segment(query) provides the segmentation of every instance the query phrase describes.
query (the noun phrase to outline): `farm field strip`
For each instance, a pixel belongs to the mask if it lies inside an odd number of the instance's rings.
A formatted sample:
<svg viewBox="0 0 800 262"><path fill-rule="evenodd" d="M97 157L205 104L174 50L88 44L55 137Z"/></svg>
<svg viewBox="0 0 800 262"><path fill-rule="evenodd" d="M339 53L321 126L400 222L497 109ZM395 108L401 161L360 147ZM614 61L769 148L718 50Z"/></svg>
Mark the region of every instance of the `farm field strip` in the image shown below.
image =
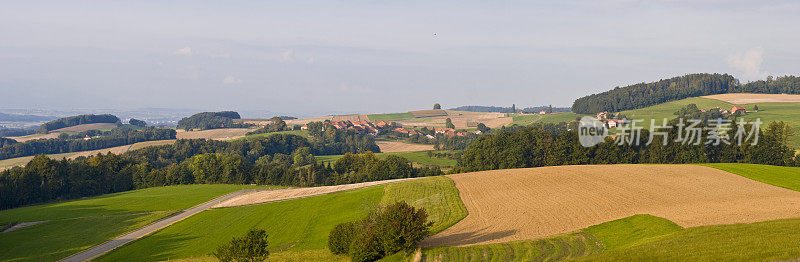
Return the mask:
<svg viewBox="0 0 800 262"><path fill-rule="evenodd" d="M765 94L743 93L728 93L724 94L720 94L703 96L704 98L708 98L713 99L724 101L733 104L744 104L761 103L784 102L800 102L800 95L784 94Z"/></svg>
<svg viewBox="0 0 800 262"><path fill-rule="evenodd" d="M351 184L328 186L311 187L303 188L292 188L263 191L254 192L238 196L217 204L213 206L214 208L239 206L256 204L302 198L333 193L343 191L376 186L391 183L415 179L417 178L405 178L399 179L376 181Z"/></svg>
<svg viewBox="0 0 800 262"><path fill-rule="evenodd" d="M796 217L800 210L800 192L790 190L758 182L714 168L684 165L611 165L607 166L569 166L500 170L451 175L469 212L468 216L460 222L423 242L425 247L444 246L462 246L495 243L537 238L571 232L594 225L638 214L648 214L668 219L684 227L722 224L745 223Z"/></svg>

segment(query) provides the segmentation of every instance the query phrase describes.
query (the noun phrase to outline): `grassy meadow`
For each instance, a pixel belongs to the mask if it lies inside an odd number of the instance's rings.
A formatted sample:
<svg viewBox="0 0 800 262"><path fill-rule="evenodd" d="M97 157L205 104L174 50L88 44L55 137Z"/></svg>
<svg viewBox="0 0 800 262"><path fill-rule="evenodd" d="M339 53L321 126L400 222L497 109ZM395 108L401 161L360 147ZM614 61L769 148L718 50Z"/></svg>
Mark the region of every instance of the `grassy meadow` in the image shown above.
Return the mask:
<svg viewBox="0 0 800 262"><path fill-rule="evenodd" d="M571 112L564 113L560 113L543 115L533 114L513 114L512 116L513 122L511 123L524 126L530 125L536 123L548 123L557 124L563 122L569 122L583 116L583 115L576 114Z"/></svg>
<svg viewBox="0 0 800 262"><path fill-rule="evenodd" d="M376 114L372 114L368 115L369 120L372 121L408 121L414 119L414 115L408 112L407 112L405 113L398 113Z"/></svg>
<svg viewBox="0 0 800 262"><path fill-rule="evenodd" d="M0 211L0 224L41 221L46 222L6 233L0 234L0 260L53 261L63 258L132 230L146 225L176 212L202 203L233 191L260 187L254 186L228 185L186 185L143 189L99 196L76 200L49 203Z"/></svg>
<svg viewBox="0 0 800 262"><path fill-rule="evenodd" d="M327 240L329 232L336 224L359 219L366 215L370 209L381 203L389 203L402 200L418 207L425 207L437 230L443 229L466 216L466 210L461 203L457 190L451 179L444 177L431 177L386 185L286 201L247 206L214 209L206 211L179 222L154 234L122 247L98 259L100 261L134 260L139 261L156 261L170 259L211 260L210 254L219 245L228 241L233 237L241 235L251 228L256 227L266 229L269 235L270 251L270 259L303 261L314 260L348 260L343 256L336 256L327 251Z"/></svg>
<svg viewBox="0 0 800 262"><path fill-rule="evenodd" d="M281 131L277 132L265 133L251 135L247 135L244 137L237 138L232 140L239 140L253 138L264 137L268 137L277 134L291 134L299 136L308 137L309 135L307 130L291 130L289 131Z"/></svg>

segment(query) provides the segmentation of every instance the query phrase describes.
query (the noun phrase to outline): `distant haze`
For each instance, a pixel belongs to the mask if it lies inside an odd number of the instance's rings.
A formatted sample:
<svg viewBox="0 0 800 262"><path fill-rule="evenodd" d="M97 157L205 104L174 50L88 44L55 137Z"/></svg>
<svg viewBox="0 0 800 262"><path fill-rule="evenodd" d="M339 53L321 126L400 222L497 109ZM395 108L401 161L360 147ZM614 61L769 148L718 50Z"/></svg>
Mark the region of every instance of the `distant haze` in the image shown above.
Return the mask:
<svg viewBox="0 0 800 262"><path fill-rule="evenodd" d="M133 110L139 108L195 108L199 110L228 110L278 112L299 115L360 112L399 112L430 107L437 102L448 108L464 105L570 106L575 98L620 86L698 72L730 73L743 81L761 79L769 75L799 74L800 56L800 3L793 1L555 1L531 3L520 1L351 1L8 1L0 9L0 108L71 110L78 108Z"/></svg>

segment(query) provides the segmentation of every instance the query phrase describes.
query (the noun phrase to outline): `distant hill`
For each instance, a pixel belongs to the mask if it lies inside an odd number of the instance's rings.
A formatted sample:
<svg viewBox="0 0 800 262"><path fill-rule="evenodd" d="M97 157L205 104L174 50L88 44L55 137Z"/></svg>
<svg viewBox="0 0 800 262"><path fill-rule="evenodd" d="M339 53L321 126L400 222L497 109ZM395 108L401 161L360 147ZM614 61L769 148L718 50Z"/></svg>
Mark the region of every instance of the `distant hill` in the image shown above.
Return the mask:
<svg viewBox="0 0 800 262"><path fill-rule="evenodd" d="M744 84L740 84L739 80L728 74L714 74L702 73L700 74L692 74L660 80L656 82L640 83L623 87L617 87L608 91L579 98L573 104L572 111L579 114L592 114L605 111L616 112L641 108L692 97L728 93L794 94L800 94L800 77L786 76L774 78L770 76L765 80L761 80Z"/></svg>
<svg viewBox="0 0 800 262"><path fill-rule="evenodd" d="M462 106L454 108L448 109L451 110L461 111L482 112L508 113L515 113L512 107L485 106L478 106L471 105L467 106ZM515 108L525 113L539 113L540 111L544 111L551 107L547 106L536 106L538 107ZM570 112L570 107L552 107L552 113L566 112Z"/></svg>
<svg viewBox="0 0 800 262"><path fill-rule="evenodd" d="M0 121L5 122L39 122L52 120L56 118L56 117L47 116L31 115L12 114L0 113Z"/></svg>

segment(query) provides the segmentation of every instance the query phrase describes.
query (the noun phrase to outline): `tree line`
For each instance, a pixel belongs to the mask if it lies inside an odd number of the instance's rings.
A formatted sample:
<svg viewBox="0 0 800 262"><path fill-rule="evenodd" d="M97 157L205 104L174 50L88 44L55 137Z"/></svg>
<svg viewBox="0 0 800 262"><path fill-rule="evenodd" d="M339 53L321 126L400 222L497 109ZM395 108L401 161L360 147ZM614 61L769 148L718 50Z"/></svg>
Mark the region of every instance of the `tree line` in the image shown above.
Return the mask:
<svg viewBox="0 0 800 262"><path fill-rule="evenodd" d="M76 135L70 135L63 132L59 138L47 139L36 139L18 143L0 143L0 159L5 159L42 154L54 154L94 150L126 145L141 142L159 140L176 139L176 131L172 129L167 129L148 127L138 130L133 129L129 127L117 127L109 131L101 131L93 130L80 132ZM100 136L89 139L84 139L87 135L94 136Z"/></svg>
<svg viewBox="0 0 800 262"><path fill-rule="evenodd" d="M24 136L32 134L33 134L37 131L35 129L15 128L0 128L0 138L5 137L15 137Z"/></svg>
<svg viewBox="0 0 800 262"><path fill-rule="evenodd" d="M38 133L47 133L50 131L67 127L75 126L84 124L99 123L120 123L120 119L114 115L108 114L95 115L93 114L87 114L85 115L79 115L62 118L47 122L41 125L37 130Z"/></svg>
<svg viewBox="0 0 800 262"><path fill-rule="evenodd" d="M654 163L661 164L714 163L747 163L789 166L796 166L800 165L794 151L788 145L788 139L792 134L791 127L782 122L773 122L761 130L758 145L751 145L752 137L740 146L733 140L737 128L735 126L726 132L733 143L716 145L701 143L697 145L674 142L663 145L663 135L654 136L654 142L647 145L649 138L648 130L642 130L641 136L634 139L640 144L628 143L620 145L610 137L600 144L590 147L583 147L579 142L577 130L568 129L563 125L546 124L527 127L516 127L480 137L466 149L453 172L467 172L485 170L565 165ZM678 137L678 128L671 128L667 136L668 141L675 141ZM672 120L668 125L677 126L677 120ZM709 128L705 128L704 138L708 136Z"/></svg>
<svg viewBox="0 0 800 262"><path fill-rule="evenodd" d="M0 208L4 209L53 200L83 197L157 186L206 183L287 185L292 186L314 186L353 183L389 179L436 175L443 174L438 168L414 168L408 160L393 155L378 159L372 152L357 154L350 152L340 159L332 163L317 162L314 157L314 143L303 137L287 134L278 134L268 137L260 137L234 141L178 140L175 144L149 147L128 152L120 155L108 154L77 158L73 160L54 160L40 154L23 167L17 167L0 172ZM321 144L322 152L341 150L344 147L325 148L327 144Z"/></svg>

